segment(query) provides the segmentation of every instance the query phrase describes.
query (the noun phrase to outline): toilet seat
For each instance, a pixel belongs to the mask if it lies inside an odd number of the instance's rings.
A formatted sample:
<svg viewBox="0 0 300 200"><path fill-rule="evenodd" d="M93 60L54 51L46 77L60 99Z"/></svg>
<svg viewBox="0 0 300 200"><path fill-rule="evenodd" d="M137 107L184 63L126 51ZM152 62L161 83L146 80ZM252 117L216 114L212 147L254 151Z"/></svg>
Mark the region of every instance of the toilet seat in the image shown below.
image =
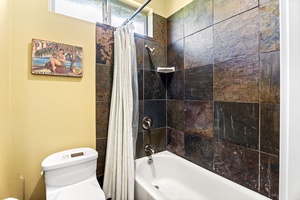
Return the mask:
<svg viewBox="0 0 300 200"><path fill-rule="evenodd" d="M88 181L90 182L82 182L69 186L64 187L52 192L48 197L47 195L47 200L97 200L105 200L105 196L98 183L93 181L94 182Z"/></svg>

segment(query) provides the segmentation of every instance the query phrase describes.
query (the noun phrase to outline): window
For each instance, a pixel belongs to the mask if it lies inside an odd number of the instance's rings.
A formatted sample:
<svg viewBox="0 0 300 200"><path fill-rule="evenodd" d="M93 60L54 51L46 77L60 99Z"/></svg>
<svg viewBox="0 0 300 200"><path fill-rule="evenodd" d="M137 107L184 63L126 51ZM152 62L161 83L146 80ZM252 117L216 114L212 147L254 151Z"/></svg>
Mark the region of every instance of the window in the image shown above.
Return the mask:
<svg viewBox="0 0 300 200"><path fill-rule="evenodd" d="M91 22L99 22L103 23L103 6L104 1L88 0L48 0L51 2L50 7L50 11L61 14L80 19Z"/></svg>
<svg viewBox="0 0 300 200"><path fill-rule="evenodd" d="M80 19L94 23L97 22L108 24L117 27L121 25L125 20L133 15L137 8L132 7L121 2L114 0L49 0L49 10L53 12L61 14ZM153 36L150 29L152 21L152 16L144 12L138 13L133 20L135 27L135 32L142 35Z"/></svg>
<svg viewBox="0 0 300 200"><path fill-rule="evenodd" d="M122 25L122 24L126 19L130 18L135 11L123 5L120 5L113 3L111 5L111 25L115 27ZM145 14L141 13L138 13L132 21L134 22L135 28L135 32L139 33L143 35L147 32L146 26L147 22L147 18Z"/></svg>

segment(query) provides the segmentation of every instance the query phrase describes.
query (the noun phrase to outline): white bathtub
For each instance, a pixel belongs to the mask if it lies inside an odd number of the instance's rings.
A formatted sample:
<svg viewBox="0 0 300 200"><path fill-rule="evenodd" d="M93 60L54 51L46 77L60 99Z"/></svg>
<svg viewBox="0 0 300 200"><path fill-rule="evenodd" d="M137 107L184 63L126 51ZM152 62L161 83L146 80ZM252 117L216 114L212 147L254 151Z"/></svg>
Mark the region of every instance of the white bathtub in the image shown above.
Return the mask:
<svg viewBox="0 0 300 200"><path fill-rule="evenodd" d="M147 165L148 157L144 157L136 160L135 163L136 168L135 187L135 200L267 200L268 198L257 193L209 171L194 164L174 154L167 151L163 151L152 156L154 162L150 165ZM159 186L158 190L155 186Z"/></svg>

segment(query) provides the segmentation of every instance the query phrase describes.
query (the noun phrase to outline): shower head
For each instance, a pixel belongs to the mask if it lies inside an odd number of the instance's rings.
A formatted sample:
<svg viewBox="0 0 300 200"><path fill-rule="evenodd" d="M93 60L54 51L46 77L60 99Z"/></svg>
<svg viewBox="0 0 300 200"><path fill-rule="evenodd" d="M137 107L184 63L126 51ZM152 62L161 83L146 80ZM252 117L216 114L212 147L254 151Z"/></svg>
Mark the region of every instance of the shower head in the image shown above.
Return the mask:
<svg viewBox="0 0 300 200"><path fill-rule="evenodd" d="M146 44L145 47L149 52L150 50L151 55L155 55L155 48L152 48Z"/></svg>

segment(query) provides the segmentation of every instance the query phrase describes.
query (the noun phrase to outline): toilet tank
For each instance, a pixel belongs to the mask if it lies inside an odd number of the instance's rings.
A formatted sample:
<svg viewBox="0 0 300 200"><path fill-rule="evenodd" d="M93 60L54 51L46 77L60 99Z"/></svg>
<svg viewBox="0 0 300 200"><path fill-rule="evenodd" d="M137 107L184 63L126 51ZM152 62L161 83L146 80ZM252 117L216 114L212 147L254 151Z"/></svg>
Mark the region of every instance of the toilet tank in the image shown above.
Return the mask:
<svg viewBox="0 0 300 200"><path fill-rule="evenodd" d="M43 160L42 165L42 173L44 174L45 180L46 185L51 186L58 187L70 185L79 182L88 178L95 175L97 166L98 152L91 148L75 148L77 149L72 149L55 153L49 156Z"/></svg>

